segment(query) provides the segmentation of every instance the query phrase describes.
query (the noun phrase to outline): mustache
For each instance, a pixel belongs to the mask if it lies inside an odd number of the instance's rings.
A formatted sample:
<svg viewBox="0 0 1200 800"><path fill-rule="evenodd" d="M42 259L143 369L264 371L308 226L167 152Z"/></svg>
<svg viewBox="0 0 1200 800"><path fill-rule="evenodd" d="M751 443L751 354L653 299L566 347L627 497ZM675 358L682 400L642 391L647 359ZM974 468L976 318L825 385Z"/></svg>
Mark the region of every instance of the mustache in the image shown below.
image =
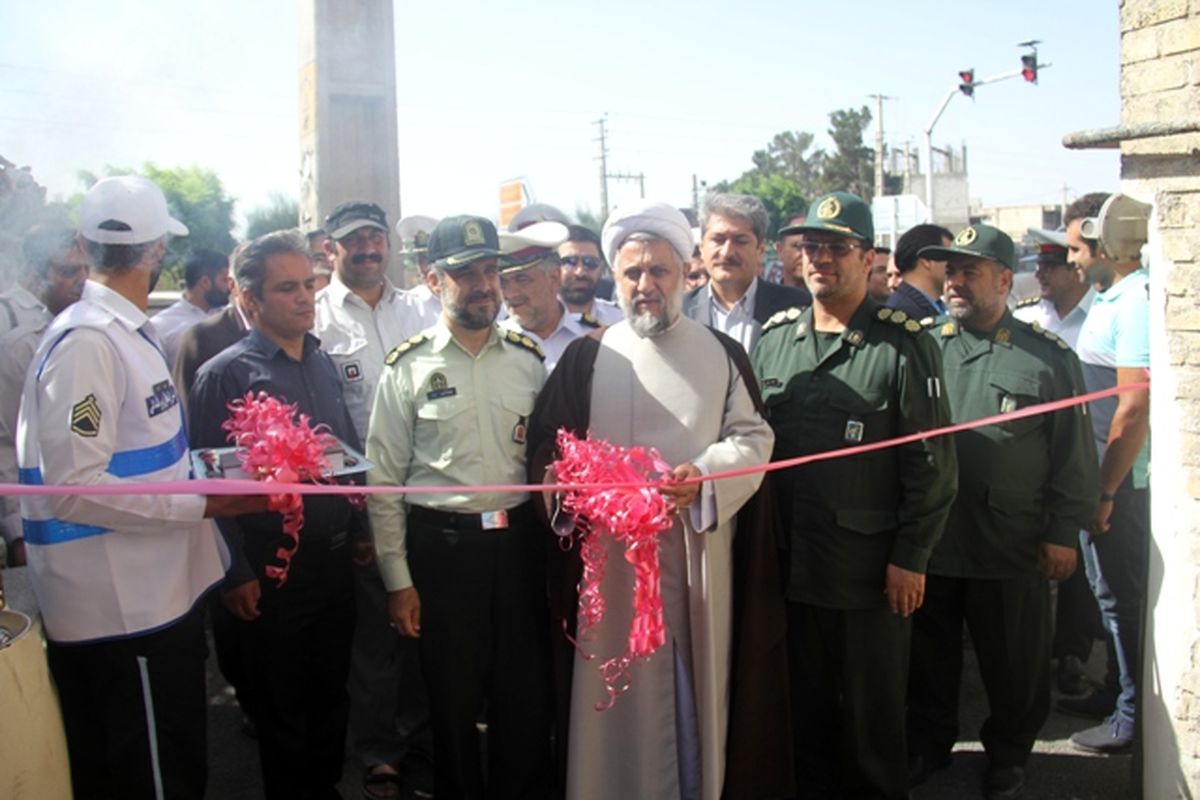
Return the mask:
<svg viewBox="0 0 1200 800"><path fill-rule="evenodd" d="M489 300L495 302L499 302L495 294L490 292L475 292L467 296L465 302L469 304Z"/></svg>
<svg viewBox="0 0 1200 800"><path fill-rule="evenodd" d="M369 262L373 262L377 264L381 264L383 260L382 256L377 253L363 253L352 256L351 261L352 265L361 265Z"/></svg>

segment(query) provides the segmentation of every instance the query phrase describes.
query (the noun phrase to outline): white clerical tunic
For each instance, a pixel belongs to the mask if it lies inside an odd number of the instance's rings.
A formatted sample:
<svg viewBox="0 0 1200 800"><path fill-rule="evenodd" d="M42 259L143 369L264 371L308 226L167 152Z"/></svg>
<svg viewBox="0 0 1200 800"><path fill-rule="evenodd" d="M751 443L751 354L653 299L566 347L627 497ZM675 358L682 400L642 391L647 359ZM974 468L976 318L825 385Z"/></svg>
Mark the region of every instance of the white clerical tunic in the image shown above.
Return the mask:
<svg viewBox="0 0 1200 800"><path fill-rule="evenodd" d="M714 526L698 533L678 522L661 536L659 547L667 643L649 659L633 665L630 688L606 711L595 710L608 697L596 667L603 661L626 652L635 576L620 547L607 538L608 558L601 590L608 603L606 617L582 647L596 658L576 657L572 690L568 758L568 798L643 800L721 797L728 712L731 623L731 549L735 514L760 484L761 474L718 481L713 485ZM769 461L774 435L757 412L736 368L711 330L683 317L671 329L655 337L641 338L623 321L606 330L595 365L591 394L590 434L622 446L653 446L672 467L693 461L710 474Z"/></svg>

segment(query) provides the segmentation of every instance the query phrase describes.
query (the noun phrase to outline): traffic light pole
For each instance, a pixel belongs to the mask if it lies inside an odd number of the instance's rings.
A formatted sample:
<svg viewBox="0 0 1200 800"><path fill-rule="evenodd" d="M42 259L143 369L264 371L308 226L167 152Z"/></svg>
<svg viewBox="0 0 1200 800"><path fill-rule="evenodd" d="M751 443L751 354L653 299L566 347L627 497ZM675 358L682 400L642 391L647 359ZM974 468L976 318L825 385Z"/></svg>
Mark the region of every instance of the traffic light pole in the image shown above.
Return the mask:
<svg viewBox="0 0 1200 800"><path fill-rule="evenodd" d="M960 84L956 84L946 95L924 131L924 145L925 199L931 223L934 219L933 165L932 160L933 151L932 142L932 133L935 126L946 109L950 101L961 91ZM972 82L971 87L998 82L1016 77L1023 77L1023 69L1017 69ZM1048 63L1038 65L1039 69L1052 66Z"/></svg>

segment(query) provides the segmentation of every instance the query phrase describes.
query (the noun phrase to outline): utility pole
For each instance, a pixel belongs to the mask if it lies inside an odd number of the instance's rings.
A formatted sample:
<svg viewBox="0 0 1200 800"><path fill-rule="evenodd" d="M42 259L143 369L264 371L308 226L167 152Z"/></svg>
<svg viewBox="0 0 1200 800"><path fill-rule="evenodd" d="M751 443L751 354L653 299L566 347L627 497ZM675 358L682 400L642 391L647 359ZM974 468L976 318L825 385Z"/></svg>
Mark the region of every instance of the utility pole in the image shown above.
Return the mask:
<svg viewBox="0 0 1200 800"><path fill-rule="evenodd" d="M877 127L875 141L875 160L874 164L875 196L880 197L884 195L884 167L883 163L884 153L883 99L894 99L893 97L880 94L867 95L876 100L876 115Z"/></svg>
<svg viewBox="0 0 1200 800"><path fill-rule="evenodd" d="M639 185L639 193L641 198L645 199L644 182L644 173L633 174L631 173L608 173L606 178L616 180L624 180L637 181Z"/></svg>
<svg viewBox="0 0 1200 800"><path fill-rule="evenodd" d="M695 212L699 213L699 184L697 175L693 172L692 179L692 207Z"/></svg>
<svg viewBox="0 0 1200 800"><path fill-rule="evenodd" d="M605 131L606 114L594 122L599 128L599 137L600 153L599 158L600 166L599 170L601 207L601 220L607 219L609 211L607 182L608 178L607 163L606 129Z"/></svg>

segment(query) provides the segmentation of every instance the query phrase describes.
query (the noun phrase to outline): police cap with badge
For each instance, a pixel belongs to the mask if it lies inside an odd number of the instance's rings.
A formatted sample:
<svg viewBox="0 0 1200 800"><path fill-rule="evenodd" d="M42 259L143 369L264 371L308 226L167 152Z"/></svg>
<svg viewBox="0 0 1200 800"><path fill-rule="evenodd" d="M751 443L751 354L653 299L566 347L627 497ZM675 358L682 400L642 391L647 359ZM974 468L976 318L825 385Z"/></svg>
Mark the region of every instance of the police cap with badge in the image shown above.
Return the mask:
<svg viewBox="0 0 1200 800"><path fill-rule="evenodd" d="M501 254L497 231L492 222L483 217L461 215L443 218L430 234L427 252L430 264L440 270L453 271L467 267L479 260L489 258L498 258Z"/></svg>
<svg viewBox="0 0 1200 800"><path fill-rule="evenodd" d="M866 249L872 249L875 235L872 211L865 201L856 195L845 192L832 192L816 199L810 207L811 212L804 223L785 227L779 231L779 237L800 233L813 233L820 232L831 233L853 238L865 243Z"/></svg>
<svg viewBox="0 0 1200 800"><path fill-rule="evenodd" d="M1015 261L1015 248L1012 240L1005 232L984 223L966 227L957 234L950 246L926 246L919 251L918 257L941 261L945 261L957 256L964 256L978 258L995 262L1010 270L1014 269Z"/></svg>
<svg viewBox="0 0 1200 800"><path fill-rule="evenodd" d="M386 233L390 231L385 212L378 204L362 201L347 201L335 207L326 218L323 229L330 238L337 241L364 227L368 227L380 230Z"/></svg>

